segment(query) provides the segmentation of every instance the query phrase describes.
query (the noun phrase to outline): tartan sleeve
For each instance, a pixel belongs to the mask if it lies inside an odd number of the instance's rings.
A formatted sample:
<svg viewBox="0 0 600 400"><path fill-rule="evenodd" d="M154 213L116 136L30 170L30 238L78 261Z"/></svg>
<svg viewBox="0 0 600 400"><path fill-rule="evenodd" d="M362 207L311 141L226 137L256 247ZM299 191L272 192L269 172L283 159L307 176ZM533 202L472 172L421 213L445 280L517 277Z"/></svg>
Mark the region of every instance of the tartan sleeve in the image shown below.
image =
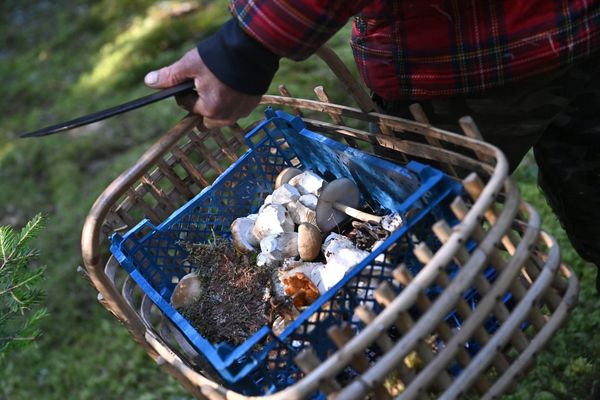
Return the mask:
<svg viewBox="0 0 600 400"><path fill-rule="evenodd" d="M222 83L239 92L252 95L261 95L266 92L274 75L278 69L280 57L273 53L242 30L236 19L231 19L220 28L215 34L204 40L197 45L197 50L206 66Z"/></svg>
<svg viewBox="0 0 600 400"><path fill-rule="evenodd" d="M371 2L366 0L272 0L231 0L231 12L245 32L275 54L295 60L303 60L313 53L345 24L349 18L356 14Z"/></svg>

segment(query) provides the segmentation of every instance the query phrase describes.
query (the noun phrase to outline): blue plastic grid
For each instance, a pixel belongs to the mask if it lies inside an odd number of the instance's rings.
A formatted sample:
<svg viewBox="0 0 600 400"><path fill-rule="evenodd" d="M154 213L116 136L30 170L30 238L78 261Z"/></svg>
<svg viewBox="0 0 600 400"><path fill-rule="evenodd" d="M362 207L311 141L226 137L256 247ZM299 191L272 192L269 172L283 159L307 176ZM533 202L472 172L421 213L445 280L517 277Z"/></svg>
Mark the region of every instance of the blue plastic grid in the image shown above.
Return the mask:
<svg viewBox="0 0 600 400"><path fill-rule="evenodd" d="M454 218L449 211L449 202L460 193L460 184L433 168L413 161L402 167L349 147L306 129L302 120L280 111L267 110L265 120L246 136L250 149L209 186L156 227L145 219L124 235L113 234L111 251L127 272L209 363L230 388L249 395L258 395L277 391L297 381L302 376L292 359L308 344L323 358L336 349L325 332L333 324L348 322L358 331L363 325L352 317L353 309L360 304L368 304L375 312L381 308L372 297L372 292L382 280L391 280L391 271L403 261L415 275L422 268L412 252L413 240L424 241L435 251L440 245L430 231L432 223L442 218L450 221ZM265 326L237 348L227 343L210 343L198 332L168 303L174 286L173 276L180 278L191 270L185 263L187 254L180 242L204 242L215 235L229 237L229 226L235 218L256 212L266 196L272 192L274 179L282 169L289 166L316 171L327 180L346 176L356 182L363 194L362 202L380 213L393 211L410 216L406 224L393 233L381 246L347 274L343 279L308 308L279 336L274 335L269 327ZM464 295L474 308L479 294L473 288ZM460 320L453 312L445 318L449 324L460 327ZM433 286L428 294L434 299L441 289ZM492 281L496 271L488 269L487 276ZM456 266L448 266L451 276ZM474 341L470 347L478 347Z"/></svg>

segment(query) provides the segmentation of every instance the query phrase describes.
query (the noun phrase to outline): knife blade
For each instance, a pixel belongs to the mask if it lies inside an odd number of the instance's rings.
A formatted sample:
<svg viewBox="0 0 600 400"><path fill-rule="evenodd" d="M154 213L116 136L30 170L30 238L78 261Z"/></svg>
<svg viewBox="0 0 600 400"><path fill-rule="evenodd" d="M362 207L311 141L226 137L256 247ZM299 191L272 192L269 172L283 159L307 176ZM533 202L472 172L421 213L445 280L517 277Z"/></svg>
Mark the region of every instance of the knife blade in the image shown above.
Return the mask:
<svg viewBox="0 0 600 400"><path fill-rule="evenodd" d="M117 106L89 114L64 122L29 132L20 134L21 138L32 137L40 137L62 132L99 121L120 114L127 112L164 99L194 89L194 82L190 80L175 86L171 87Z"/></svg>

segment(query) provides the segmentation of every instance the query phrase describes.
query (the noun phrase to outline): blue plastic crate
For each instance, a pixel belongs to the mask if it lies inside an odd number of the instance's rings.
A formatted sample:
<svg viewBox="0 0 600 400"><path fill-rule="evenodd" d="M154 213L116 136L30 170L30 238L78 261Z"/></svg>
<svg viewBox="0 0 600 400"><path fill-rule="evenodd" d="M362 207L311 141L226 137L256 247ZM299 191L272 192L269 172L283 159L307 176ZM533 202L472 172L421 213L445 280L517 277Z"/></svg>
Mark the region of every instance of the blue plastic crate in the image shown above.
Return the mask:
<svg viewBox="0 0 600 400"><path fill-rule="evenodd" d="M309 343L322 359L336 349L326 333L328 327L348 321L358 332L363 324L351 317L357 305L367 303L376 313L381 309L370 294L382 280L391 280L391 271L402 262L416 275L422 266L411 252L414 240L424 241L435 251L440 245L431 232L431 225L441 218L453 220L448 204L461 190L460 184L434 168L412 161L403 167L349 147L306 129L302 120L280 111L265 111L266 119L245 137L250 149L205 189L158 226L145 219L124 235L113 234L111 251L126 271L207 361L228 387L248 395L258 395L275 392L294 383L302 376L292 359ZM187 254L181 242L205 242L214 235L229 237L229 228L234 219L256 212L266 196L272 192L274 179L282 169L289 166L313 170L327 180L343 177L351 178L360 187L362 205L368 204L377 213L398 212L408 218L406 223L389 237L380 247L353 269L334 287L324 294L298 317L280 336L274 335L269 327L264 326L245 342L236 347L226 343L210 343L198 332L170 305L169 300L174 287L173 277L180 278L190 271L184 263ZM451 312L445 320L460 327L460 320ZM475 305L477 294L473 289L464 296ZM432 286L430 296L436 297L436 288ZM490 271L488 278L492 279L496 271Z"/></svg>

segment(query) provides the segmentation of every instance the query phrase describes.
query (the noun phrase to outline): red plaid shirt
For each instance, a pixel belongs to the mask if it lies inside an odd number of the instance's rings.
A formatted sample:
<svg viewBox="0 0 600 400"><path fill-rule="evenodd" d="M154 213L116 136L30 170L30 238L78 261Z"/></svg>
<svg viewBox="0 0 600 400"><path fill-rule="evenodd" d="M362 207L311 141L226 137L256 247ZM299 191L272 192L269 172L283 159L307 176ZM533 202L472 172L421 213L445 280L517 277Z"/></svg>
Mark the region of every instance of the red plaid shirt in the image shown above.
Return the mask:
<svg viewBox="0 0 600 400"><path fill-rule="evenodd" d="M352 17L356 15L352 37L352 46L358 70L369 88L385 100L418 99L473 93L498 86L567 65L597 50L600 45L600 0L390 0L386 1L302 0L232 0L231 11L245 32L276 54L298 60L309 56Z"/></svg>

